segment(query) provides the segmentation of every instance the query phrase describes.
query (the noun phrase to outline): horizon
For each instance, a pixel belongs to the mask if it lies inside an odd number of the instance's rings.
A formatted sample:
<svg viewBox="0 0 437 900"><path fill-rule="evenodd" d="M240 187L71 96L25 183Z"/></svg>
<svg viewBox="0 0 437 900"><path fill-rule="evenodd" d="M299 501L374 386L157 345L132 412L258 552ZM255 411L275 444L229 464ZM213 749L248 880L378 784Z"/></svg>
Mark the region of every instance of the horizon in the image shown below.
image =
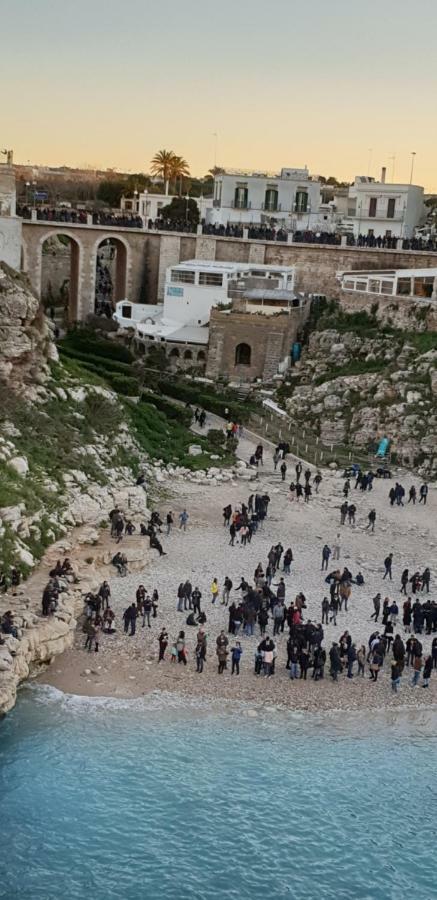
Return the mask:
<svg viewBox="0 0 437 900"><path fill-rule="evenodd" d="M3 43L0 68L4 90L2 145L14 150L16 164L100 168L135 173L147 171L152 157L160 148L170 149L187 160L194 177L203 177L212 166L273 171L289 164L349 182L359 173L377 178L385 165L389 183L404 184L410 181L412 153L415 153L413 183L422 185L427 193L437 192L437 174L432 150L437 138L437 122L432 113L437 80L431 53L423 53L423 36L437 26L437 9L431 0L418 0L414 11L400 11L396 0L387 0L384 7L370 0L364 17L358 4L339 0L328 11L321 0L304 9L294 0L273 0L267 15L259 0L242 0L238 6L223 0L219 16L198 0L187 0L182 7L169 0L149 11L139 0L128 0L122 7L114 0L77 1L74 8L55 8L51 0L23 0L14 6L0 0ZM30 159L44 159L45 163L30 163Z"/></svg>

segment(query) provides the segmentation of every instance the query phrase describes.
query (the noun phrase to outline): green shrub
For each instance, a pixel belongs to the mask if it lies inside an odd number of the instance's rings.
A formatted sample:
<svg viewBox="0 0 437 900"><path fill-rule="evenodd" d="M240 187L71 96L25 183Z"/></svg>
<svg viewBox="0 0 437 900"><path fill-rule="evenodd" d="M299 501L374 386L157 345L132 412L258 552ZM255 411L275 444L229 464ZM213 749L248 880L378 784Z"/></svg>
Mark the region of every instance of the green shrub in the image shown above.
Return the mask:
<svg viewBox="0 0 437 900"><path fill-rule="evenodd" d="M257 404L247 400L244 404L234 400L234 395L224 391L218 393L204 385L194 384L178 381L168 381L163 379L160 383L161 390L166 395L205 409L223 418L227 407L231 420L243 423L248 421L251 413L259 408Z"/></svg>
<svg viewBox="0 0 437 900"><path fill-rule="evenodd" d="M83 328L77 329L76 328L69 331L59 344L60 348L65 347L92 356L98 356L121 362L130 363L134 362L134 357L129 349L114 341L110 341L96 336L95 332L90 329Z"/></svg>

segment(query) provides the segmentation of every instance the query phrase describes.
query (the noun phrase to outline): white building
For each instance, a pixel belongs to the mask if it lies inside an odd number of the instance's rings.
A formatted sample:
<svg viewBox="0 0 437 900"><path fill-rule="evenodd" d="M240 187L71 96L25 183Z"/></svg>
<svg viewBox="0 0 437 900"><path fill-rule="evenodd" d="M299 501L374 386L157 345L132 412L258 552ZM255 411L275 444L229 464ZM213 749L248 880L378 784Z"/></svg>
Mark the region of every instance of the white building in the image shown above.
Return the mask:
<svg viewBox="0 0 437 900"><path fill-rule="evenodd" d="M141 192L134 192L133 198L125 198L123 195L120 202L120 209L136 215L139 215L145 220L146 226L150 218L153 222L161 216L162 209L171 203L172 199L180 199L178 195L173 195L162 193L152 193L147 191ZM207 211L212 205L212 198L196 197L192 197L183 194L182 199L186 201L190 198L196 202L199 209L199 216L200 220L206 218Z"/></svg>
<svg viewBox="0 0 437 900"><path fill-rule="evenodd" d="M123 328L135 328L138 337L147 342L151 341L206 346L208 342L208 328L211 309L221 304L228 305L232 297L244 289L260 289L293 292L295 279L295 267L221 262L195 259L167 268L164 289L164 303L156 305L132 303L126 300L116 304L115 321ZM266 300L266 312L272 311ZM258 308L260 300L254 298Z"/></svg>
<svg viewBox="0 0 437 900"><path fill-rule="evenodd" d="M15 175L11 160L10 164L0 163L0 261L4 261L13 268L19 271L21 267L22 220L16 216L16 196Z"/></svg>
<svg viewBox="0 0 437 900"><path fill-rule="evenodd" d="M390 184L385 182L385 169L383 169L380 182L365 176L357 176L349 190L348 207L348 213L343 222L357 238L359 234L381 237L411 238L416 228L424 221L426 210L424 206L424 191L422 187L408 184Z"/></svg>
<svg viewBox="0 0 437 900"><path fill-rule="evenodd" d="M413 298L417 300L437 300L437 268L413 268L415 269L346 271L337 273L337 277L343 291L364 293L379 294L386 296L400 296Z"/></svg>
<svg viewBox="0 0 437 900"><path fill-rule="evenodd" d="M215 176L213 206L208 212L206 218L208 224L226 225L230 223L240 223L247 226L265 224L271 224L291 231L302 230L329 230L333 218L328 209L321 210L321 183L310 176L307 167L303 168L284 168L278 173L257 172L240 170L228 170Z"/></svg>

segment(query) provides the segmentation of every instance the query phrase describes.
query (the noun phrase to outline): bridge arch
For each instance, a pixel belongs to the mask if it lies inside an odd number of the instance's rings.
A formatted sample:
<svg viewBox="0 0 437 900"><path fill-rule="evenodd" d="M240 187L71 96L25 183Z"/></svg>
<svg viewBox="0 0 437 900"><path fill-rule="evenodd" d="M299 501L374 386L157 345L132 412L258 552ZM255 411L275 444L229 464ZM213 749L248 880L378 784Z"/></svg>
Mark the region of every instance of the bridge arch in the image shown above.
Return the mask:
<svg viewBox="0 0 437 900"><path fill-rule="evenodd" d="M117 301L127 298L128 280L128 273L130 265L130 246L127 240L119 234L100 237L95 243L92 256L95 260L95 313L111 315Z"/></svg>
<svg viewBox="0 0 437 900"><path fill-rule="evenodd" d="M37 256L39 295L42 301L49 305L53 305L57 311L58 322L61 326L73 324L81 319L80 286L84 251L82 243L76 234L68 229L49 229L40 236L39 240ZM52 262L56 255L55 240L61 246L65 246L64 270L60 269L57 274L55 287L51 286L51 281L44 270L49 261Z"/></svg>

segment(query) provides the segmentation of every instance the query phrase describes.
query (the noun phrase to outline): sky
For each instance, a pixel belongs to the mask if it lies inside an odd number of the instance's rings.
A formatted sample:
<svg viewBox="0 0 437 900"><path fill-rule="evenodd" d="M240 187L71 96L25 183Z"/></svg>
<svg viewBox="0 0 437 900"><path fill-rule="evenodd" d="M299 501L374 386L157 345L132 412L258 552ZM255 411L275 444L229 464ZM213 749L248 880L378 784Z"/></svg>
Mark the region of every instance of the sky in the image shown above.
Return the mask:
<svg viewBox="0 0 437 900"><path fill-rule="evenodd" d="M134 172L148 171L153 154L162 147L185 157L193 175L202 176L214 165L276 171L283 167L308 166L311 172L350 181L358 174L378 176L384 164L390 179L408 183L414 151L414 182L437 192L437 69L434 51L437 33L437 0L366 0L214 0L12 0L0 0L0 146L13 149L16 163L104 167Z"/></svg>

